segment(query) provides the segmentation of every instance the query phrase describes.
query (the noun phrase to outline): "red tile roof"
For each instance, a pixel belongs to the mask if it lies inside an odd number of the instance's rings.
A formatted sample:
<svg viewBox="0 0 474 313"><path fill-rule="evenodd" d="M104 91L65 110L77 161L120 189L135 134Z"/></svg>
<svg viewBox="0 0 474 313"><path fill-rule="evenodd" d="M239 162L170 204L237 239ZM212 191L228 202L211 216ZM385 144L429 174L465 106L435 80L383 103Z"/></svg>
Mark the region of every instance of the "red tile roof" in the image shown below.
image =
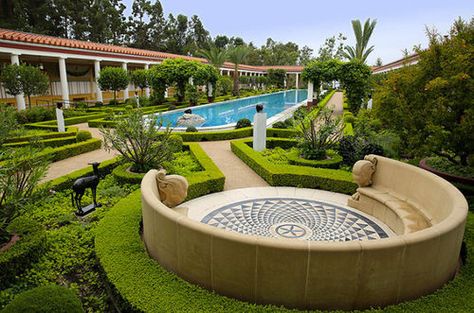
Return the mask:
<svg viewBox="0 0 474 313"><path fill-rule="evenodd" d="M196 57L179 55L170 53L133 48L121 46L69 39L36 34L4 29L0 29L0 40L43 45L68 48L85 50L88 51L95 51L101 53L106 52L108 53L121 54L125 56L130 56L141 57L159 60L170 58L182 58L207 63L205 59ZM281 68L290 71L301 71L303 67L299 66L254 66L241 64L238 69L263 72L270 68ZM233 63L225 62L224 67L229 68L233 68Z"/></svg>

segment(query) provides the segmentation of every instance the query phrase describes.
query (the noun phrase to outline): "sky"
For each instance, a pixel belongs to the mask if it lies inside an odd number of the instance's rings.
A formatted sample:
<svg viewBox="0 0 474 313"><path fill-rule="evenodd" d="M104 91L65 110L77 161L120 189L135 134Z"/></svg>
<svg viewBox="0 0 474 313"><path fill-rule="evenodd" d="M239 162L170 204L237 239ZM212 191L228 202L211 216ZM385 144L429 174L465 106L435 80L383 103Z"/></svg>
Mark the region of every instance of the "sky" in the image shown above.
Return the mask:
<svg viewBox="0 0 474 313"><path fill-rule="evenodd" d="M435 27L442 35L448 32L454 20L460 17L468 20L474 17L474 0L395 0L360 0L356 1L346 0L329 1L309 0L239 0L235 1L213 0L161 0L165 15L170 13L191 16L195 14L199 16L211 36L222 35L242 37L246 42L252 42L258 47L264 44L269 37L276 41L286 42L291 41L302 47L306 45L313 49L316 54L326 38L342 33L347 37L346 44L355 45L355 41L350 20L359 19L362 23L368 18L377 19L377 24L369 44L376 46L368 59L368 64L374 64L377 58L381 58L384 64L401 58L403 49L411 50L416 45L427 46L425 27ZM129 9L134 0L124 0Z"/></svg>

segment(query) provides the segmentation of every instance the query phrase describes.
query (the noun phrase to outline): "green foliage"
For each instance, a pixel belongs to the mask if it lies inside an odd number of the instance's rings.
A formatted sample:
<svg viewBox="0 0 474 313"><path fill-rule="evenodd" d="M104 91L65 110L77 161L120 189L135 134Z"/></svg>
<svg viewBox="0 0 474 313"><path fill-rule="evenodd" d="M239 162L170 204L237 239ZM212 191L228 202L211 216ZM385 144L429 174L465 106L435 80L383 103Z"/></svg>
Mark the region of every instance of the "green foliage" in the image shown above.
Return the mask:
<svg viewBox="0 0 474 313"><path fill-rule="evenodd" d="M17 296L2 312L7 313L25 312L34 313L83 313L82 305L75 293L71 290L55 285L48 285L31 289Z"/></svg>
<svg viewBox="0 0 474 313"><path fill-rule="evenodd" d="M143 95L144 89L149 87L150 85L150 71L145 69L140 69L130 72L130 82L134 84L134 86L140 88L141 92L141 95Z"/></svg>
<svg viewBox="0 0 474 313"><path fill-rule="evenodd" d="M445 157L452 162L466 166L468 155L474 153L474 69L472 58L474 51L474 18L469 23L461 20L455 22L448 36L444 37L436 33L429 34L429 49L418 51L420 58L418 64L411 66L406 66L396 71L390 72L382 84L377 87L374 97L374 108L385 126L403 138L401 148L403 156L423 156L434 154Z"/></svg>
<svg viewBox="0 0 474 313"><path fill-rule="evenodd" d="M36 157L38 151L30 147L20 149L15 149L8 151L8 155L5 161L0 168L0 243L9 237L9 233L6 229L12 220L18 216L25 203L31 200L32 195L37 185L46 173L48 165L46 159Z"/></svg>
<svg viewBox="0 0 474 313"><path fill-rule="evenodd" d="M0 75L0 80L9 94L13 95L17 95L23 92L28 98L29 107L31 108L31 95L40 95L45 93L49 87L49 80L47 74L43 73L38 67L27 65L20 65L12 64L5 67Z"/></svg>
<svg viewBox="0 0 474 313"><path fill-rule="evenodd" d="M203 170L198 162L189 151L182 151L180 152L176 152L172 161L165 163L164 167L167 171L168 174L173 174L185 176L191 176L194 172L198 172Z"/></svg>
<svg viewBox="0 0 474 313"><path fill-rule="evenodd" d="M17 122L15 118L15 109L2 105L0 105L0 148L2 147L3 143L7 141L9 134L18 128Z"/></svg>
<svg viewBox="0 0 474 313"><path fill-rule="evenodd" d="M108 90L113 91L114 95L114 103L116 100L116 95L118 91L125 89L128 85L130 81L127 71L121 68L115 67L105 67L100 71L100 75L97 81L101 90Z"/></svg>
<svg viewBox="0 0 474 313"><path fill-rule="evenodd" d="M30 218L22 217L18 217L10 223L7 229L8 233L18 235L18 240L9 249L0 253L0 266L3 270L0 273L0 288L5 289L11 284L15 282L16 277L25 272L30 265L39 259L44 251L47 244L45 240L46 238L42 225Z"/></svg>
<svg viewBox="0 0 474 313"><path fill-rule="evenodd" d="M233 82L233 95L235 96L239 96L240 92L239 75L239 65L243 63L246 58L249 54L250 51L248 47L242 45L238 45L229 50L227 55L230 62L234 63Z"/></svg>
<svg viewBox="0 0 474 313"><path fill-rule="evenodd" d="M92 139L92 134L88 131L78 131L76 137L76 141L79 142L88 141L86 140Z"/></svg>
<svg viewBox="0 0 474 313"><path fill-rule="evenodd" d="M215 46L211 46L208 50L203 49L197 52L202 57L203 57L212 65L217 69L221 68L222 66L225 62L227 58L227 51L223 49L219 48Z"/></svg>
<svg viewBox="0 0 474 313"><path fill-rule="evenodd" d="M378 20L370 20L370 18L366 20L363 29L359 20L352 20L352 25L353 29L356 39L356 46L354 47L346 46L345 49L344 55L347 59L352 60L357 60L363 63L365 63L368 56L373 50L374 46L368 47L368 43Z"/></svg>
<svg viewBox="0 0 474 313"><path fill-rule="evenodd" d="M183 141L182 137L176 134L171 134L169 137L168 142L168 146L171 152L174 153L181 152L183 149Z"/></svg>
<svg viewBox="0 0 474 313"><path fill-rule="evenodd" d="M233 85L232 79L228 76L219 76L216 86L217 91L216 91L218 96L221 96L229 94L232 90L232 83Z"/></svg>
<svg viewBox="0 0 474 313"><path fill-rule="evenodd" d="M330 149L334 149L338 141L341 137L344 126L340 118L333 118L331 109L323 108L316 117L301 122L298 128L299 132L299 138L300 142L299 145L303 158L311 160L321 160L326 158L326 151Z"/></svg>
<svg viewBox="0 0 474 313"><path fill-rule="evenodd" d="M338 169L342 163L343 159L336 151L332 150L327 150L326 152L327 158L322 160L309 160L301 157L301 153L299 149L292 149L288 155L287 154L288 163L294 165L307 166L319 168L325 168Z"/></svg>
<svg viewBox="0 0 474 313"><path fill-rule="evenodd" d="M279 121L273 124L272 126L273 128L282 129L287 129L292 127L293 125L292 119L287 119L284 121Z"/></svg>
<svg viewBox="0 0 474 313"><path fill-rule="evenodd" d="M43 107L33 107L27 110L18 111L16 114L16 118L19 124L33 123L50 120L55 119L55 114L54 110L45 108Z"/></svg>
<svg viewBox="0 0 474 313"><path fill-rule="evenodd" d="M252 140L246 139L242 139L231 142L232 151L243 161L272 186L293 186L307 188L317 188L341 193L352 194L355 190L356 186L352 181L352 176L350 172L339 170L320 168L314 168L306 166L286 165L281 165L275 164L269 161L258 152L254 151L250 146ZM283 141L280 140L274 144L280 146L286 143L294 145L294 141L289 140ZM274 146L271 142L273 138L267 138L267 146Z"/></svg>
<svg viewBox="0 0 474 313"><path fill-rule="evenodd" d="M98 149L101 147L101 140L93 138L83 142L75 143L53 148L51 147L46 148L40 152L35 154L35 158L48 158L52 162L54 162L62 160L84 153Z"/></svg>
<svg viewBox="0 0 474 313"><path fill-rule="evenodd" d="M313 86L316 96L316 100L319 102L321 85L324 83L332 83L332 81L340 79L342 63L338 60L329 60L323 61L313 60L306 65L302 72L302 77L305 81L309 81L313 82Z"/></svg>
<svg viewBox="0 0 474 313"><path fill-rule="evenodd" d="M186 132L198 132L197 128L193 126L190 126L186 128Z"/></svg>
<svg viewBox="0 0 474 313"><path fill-rule="evenodd" d="M458 164L453 163L447 159L442 157L431 157L426 159L427 164L431 167L442 172L448 173L452 175L471 178L474 179L474 166L465 166Z"/></svg>
<svg viewBox="0 0 474 313"><path fill-rule="evenodd" d="M270 69L267 71L268 83L278 88L284 88L286 77L286 71L282 69Z"/></svg>
<svg viewBox="0 0 474 313"><path fill-rule="evenodd" d="M242 118L237 121L235 128L238 129L242 128L251 127L252 125L251 121L250 120L246 118Z"/></svg>
<svg viewBox="0 0 474 313"><path fill-rule="evenodd" d="M342 85L346 92L346 95L350 110L353 114L357 114L362 105L365 101L369 88L369 80L371 75L371 71L370 67L359 61L356 59L349 62L342 64L340 68L339 74L340 81Z"/></svg>
<svg viewBox="0 0 474 313"><path fill-rule="evenodd" d="M195 85L187 84L186 87L186 97L188 100L191 106L193 106L197 105L200 97L201 96L200 93Z"/></svg>
<svg viewBox="0 0 474 313"><path fill-rule="evenodd" d="M133 163L132 171L144 173L153 168L160 168L163 162L171 160L173 152L170 147L170 135L171 131L168 127L164 132L159 133L162 126L162 120L157 126L153 120L148 122L144 120L144 113L140 110L133 110L129 115L122 119L116 120L115 129L100 128L104 138L104 145L107 150L115 149L122 155L125 161Z"/></svg>

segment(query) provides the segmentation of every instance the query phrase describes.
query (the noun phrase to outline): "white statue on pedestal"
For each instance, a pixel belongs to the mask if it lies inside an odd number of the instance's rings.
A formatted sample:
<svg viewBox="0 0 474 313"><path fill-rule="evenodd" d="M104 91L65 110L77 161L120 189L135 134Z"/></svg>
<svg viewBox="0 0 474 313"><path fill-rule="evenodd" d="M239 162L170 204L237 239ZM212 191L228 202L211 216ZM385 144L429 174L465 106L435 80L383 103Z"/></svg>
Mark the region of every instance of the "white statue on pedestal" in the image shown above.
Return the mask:
<svg viewBox="0 0 474 313"><path fill-rule="evenodd" d="M253 149L256 151L263 151L266 147L266 132L267 114L263 112L263 105L259 103L256 107L257 112L254 116L253 135Z"/></svg>
<svg viewBox="0 0 474 313"><path fill-rule="evenodd" d="M57 124L58 128L58 132L65 132L65 125L63 112L62 107L63 107L63 103L58 101L56 111Z"/></svg>

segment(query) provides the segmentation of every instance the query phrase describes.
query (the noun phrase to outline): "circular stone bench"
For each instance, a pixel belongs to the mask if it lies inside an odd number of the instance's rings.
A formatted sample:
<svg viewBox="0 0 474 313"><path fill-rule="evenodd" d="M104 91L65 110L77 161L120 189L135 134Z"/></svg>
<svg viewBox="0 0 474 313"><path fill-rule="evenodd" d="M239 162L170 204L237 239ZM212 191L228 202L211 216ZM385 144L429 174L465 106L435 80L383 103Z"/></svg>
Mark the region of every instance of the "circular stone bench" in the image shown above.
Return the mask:
<svg viewBox="0 0 474 313"><path fill-rule="evenodd" d="M178 212L162 204L156 181L157 171L151 171L144 176L141 186L142 193L143 239L150 255L164 267L191 282L230 297L263 304L269 303L303 309L362 309L374 306L385 306L426 295L441 287L455 276L467 213L467 203L460 192L444 180L421 169L399 162L376 156L377 168L367 193L360 193L359 200L367 194L381 191L409 204L430 224L415 232L398 230L401 235L378 240L337 242L328 242L260 237L230 232L195 221L187 217L185 211ZM392 227L389 216L395 206L390 204L386 206L382 220ZM380 197L369 197L382 204L397 200ZM375 207L370 211L376 216Z"/></svg>

